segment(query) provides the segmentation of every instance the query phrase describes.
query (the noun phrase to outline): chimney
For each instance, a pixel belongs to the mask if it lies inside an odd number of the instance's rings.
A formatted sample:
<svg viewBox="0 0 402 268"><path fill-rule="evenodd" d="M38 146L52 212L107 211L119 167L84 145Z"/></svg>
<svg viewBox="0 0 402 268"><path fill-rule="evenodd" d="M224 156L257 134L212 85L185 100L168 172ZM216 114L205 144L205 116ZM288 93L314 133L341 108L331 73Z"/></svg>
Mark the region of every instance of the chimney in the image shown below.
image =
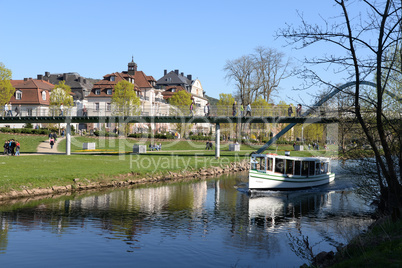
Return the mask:
<svg viewBox="0 0 402 268"><path fill-rule="evenodd" d="M67 75L68 77L67 73L63 73L63 80L66 81L67 81Z"/></svg>
<svg viewBox="0 0 402 268"><path fill-rule="evenodd" d="M179 74L179 70L175 70L174 72L178 75Z"/></svg>
<svg viewBox="0 0 402 268"><path fill-rule="evenodd" d="M191 81L192 81L192 75L190 73L188 76L187 74L187 79Z"/></svg>
<svg viewBox="0 0 402 268"><path fill-rule="evenodd" d="M81 76L78 77L78 82L81 83L82 83L82 79L83 80Z"/></svg>
<svg viewBox="0 0 402 268"><path fill-rule="evenodd" d="M50 76L50 72L45 72L45 76L48 77Z"/></svg>
<svg viewBox="0 0 402 268"><path fill-rule="evenodd" d="M167 70L165 68L164 73L164 77L167 73Z"/></svg>
<svg viewBox="0 0 402 268"><path fill-rule="evenodd" d="M83 81L85 85L87 82L87 80L85 79Z"/></svg>
<svg viewBox="0 0 402 268"><path fill-rule="evenodd" d="M39 74L37 76L38 81L39 80L43 80L43 75Z"/></svg>
<svg viewBox="0 0 402 268"><path fill-rule="evenodd" d="M24 78L24 81L28 81L28 78Z"/></svg>

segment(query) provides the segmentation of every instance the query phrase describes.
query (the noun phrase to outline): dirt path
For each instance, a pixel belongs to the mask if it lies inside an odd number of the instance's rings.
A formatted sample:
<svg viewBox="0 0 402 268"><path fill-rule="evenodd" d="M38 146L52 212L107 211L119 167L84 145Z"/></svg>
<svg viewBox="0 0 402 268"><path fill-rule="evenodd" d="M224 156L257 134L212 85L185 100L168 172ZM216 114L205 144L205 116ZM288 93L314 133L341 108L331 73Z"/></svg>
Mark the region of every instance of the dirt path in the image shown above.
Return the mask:
<svg viewBox="0 0 402 268"><path fill-rule="evenodd" d="M57 147L60 142L61 141L65 139L65 137L63 138L58 138L53 147L52 149L50 145L49 139L40 143L37 148L36 152L38 153L36 154L65 154L65 152L59 152L57 149Z"/></svg>

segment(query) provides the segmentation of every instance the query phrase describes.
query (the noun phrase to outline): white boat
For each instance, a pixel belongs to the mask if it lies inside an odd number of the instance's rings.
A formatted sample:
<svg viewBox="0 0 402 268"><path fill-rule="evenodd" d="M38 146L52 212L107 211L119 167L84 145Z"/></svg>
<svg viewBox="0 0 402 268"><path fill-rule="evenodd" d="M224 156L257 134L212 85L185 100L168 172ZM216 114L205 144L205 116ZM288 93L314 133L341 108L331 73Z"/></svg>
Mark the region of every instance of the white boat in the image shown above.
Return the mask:
<svg viewBox="0 0 402 268"><path fill-rule="evenodd" d="M252 154L250 163L251 165L249 172L249 190L257 189L262 190L274 189L278 190L283 189L296 189L307 188L322 185L329 183L335 179L335 174L331 173L330 160L329 158L319 157L293 157L284 155L270 154Z"/></svg>

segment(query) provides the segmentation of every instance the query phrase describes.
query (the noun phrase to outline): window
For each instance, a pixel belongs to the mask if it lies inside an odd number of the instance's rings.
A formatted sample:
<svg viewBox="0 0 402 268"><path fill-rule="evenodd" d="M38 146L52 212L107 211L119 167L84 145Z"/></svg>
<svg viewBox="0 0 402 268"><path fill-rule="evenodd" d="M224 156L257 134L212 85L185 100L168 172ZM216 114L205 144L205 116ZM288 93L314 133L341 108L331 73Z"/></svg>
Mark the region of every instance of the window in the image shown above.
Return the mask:
<svg viewBox="0 0 402 268"><path fill-rule="evenodd" d="M284 166L284 159L276 159L275 168L275 172L283 174L285 169Z"/></svg>
<svg viewBox="0 0 402 268"><path fill-rule="evenodd" d="M44 100L45 102L46 98L46 91L42 91L42 100Z"/></svg>
<svg viewBox="0 0 402 268"><path fill-rule="evenodd" d="M99 111L99 103L95 103L95 110L98 111Z"/></svg>
<svg viewBox="0 0 402 268"><path fill-rule="evenodd" d="M293 175L293 161L291 160L286 160L286 174Z"/></svg>
<svg viewBox="0 0 402 268"><path fill-rule="evenodd" d="M110 81L115 81L115 76L111 76L110 79Z"/></svg>
<svg viewBox="0 0 402 268"><path fill-rule="evenodd" d="M95 95L100 95L100 89L95 89Z"/></svg>
<svg viewBox="0 0 402 268"><path fill-rule="evenodd" d="M107 89L107 95L112 95L112 89Z"/></svg>
<svg viewBox="0 0 402 268"><path fill-rule="evenodd" d="M21 100L22 98L22 92L19 90L17 90L15 96L17 100Z"/></svg>
<svg viewBox="0 0 402 268"><path fill-rule="evenodd" d="M111 103L107 103L106 105L106 109L107 111L111 111Z"/></svg>

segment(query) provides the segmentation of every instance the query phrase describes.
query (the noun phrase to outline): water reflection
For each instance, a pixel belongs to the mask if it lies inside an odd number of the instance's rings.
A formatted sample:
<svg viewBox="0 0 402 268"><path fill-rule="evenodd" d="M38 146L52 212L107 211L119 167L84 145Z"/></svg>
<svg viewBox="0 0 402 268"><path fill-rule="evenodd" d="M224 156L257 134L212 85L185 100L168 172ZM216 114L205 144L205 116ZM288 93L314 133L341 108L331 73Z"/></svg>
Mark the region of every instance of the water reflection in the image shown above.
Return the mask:
<svg viewBox="0 0 402 268"><path fill-rule="evenodd" d="M185 266L193 262L203 264L199 266L243 266L282 262L284 257L289 266L298 265L304 262L292 253L288 245L287 233L296 234L303 230L313 239L327 241L319 250L329 249L346 240L337 233L345 230L344 225L364 226L368 223L367 214L371 212L370 208L348 191L306 192L266 192L262 195L250 196L239 191L234 187L245 178L241 176L229 176L213 180L119 190L90 194L82 196L78 195L10 205L0 206L0 253L3 253L2 262L10 261L16 248L12 246L21 242L19 235L24 234L24 246L36 247L35 243L26 244L34 230L45 234L42 239L50 239L45 243L52 243L51 237L56 236L63 241L63 253L71 251L70 247L77 248L86 253L82 257L75 255L75 261L86 259L87 263L105 265L109 259L119 257L121 265L134 261L127 253L142 253L135 255L135 263L156 266L160 265L154 254L178 266ZM114 252L105 249L105 242L113 245ZM59 257L60 248L51 253ZM21 264L27 264L21 259Z"/></svg>

